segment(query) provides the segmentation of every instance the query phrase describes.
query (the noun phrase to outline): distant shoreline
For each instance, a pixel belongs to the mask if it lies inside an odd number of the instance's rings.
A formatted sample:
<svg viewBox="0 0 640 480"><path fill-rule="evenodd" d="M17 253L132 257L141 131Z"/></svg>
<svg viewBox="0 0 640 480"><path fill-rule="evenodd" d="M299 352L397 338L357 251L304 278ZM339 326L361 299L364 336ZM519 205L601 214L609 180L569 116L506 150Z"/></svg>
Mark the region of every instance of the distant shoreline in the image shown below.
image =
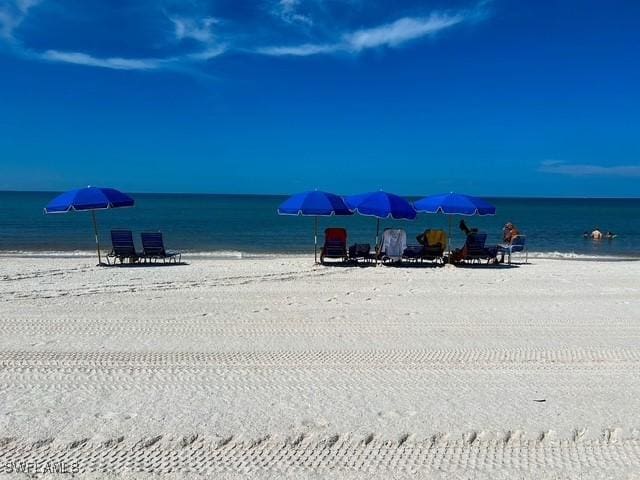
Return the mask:
<svg viewBox="0 0 640 480"><path fill-rule="evenodd" d="M182 197L197 196L226 197L247 197L251 198L258 197L285 198L296 192L282 193L259 193L191 192L143 192L127 191L127 193L133 196L139 195L146 196L157 196L161 195ZM472 192L473 194L487 199L508 200L640 200L640 196L529 196L507 195L494 195L483 193ZM0 190L0 194L45 194L56 195L62 193L63 190ZM418 199L435 192L424 192L426 193L408 194L397 193L399 195L411 199ZM355 192L334 192L340 195L347 195Z"/></svg>
<svg viewBox="0 0 640 480"><path fill-rule="evenodd" d="M182 251L184 259L232 260L234 259L245 260L271 258L275 259L279 258L288 259L296 258L313 260L313 253L299 252L253 252L234 250L205 250L201 251ZM561 260L607 262L634 261L640 261L640 255L609 255L581 254L573 252L545 252L529 251L529 261L534 261L538 259L551 260ZM18 251L14 250L0 250L0 257L13 258L76 258L80 259L96 257L96 250L75 250L71 251L47 250ZM102 253L106 254L108 249L103 249ZM515 263L519 262L521 258L517 257Z"/></svg>

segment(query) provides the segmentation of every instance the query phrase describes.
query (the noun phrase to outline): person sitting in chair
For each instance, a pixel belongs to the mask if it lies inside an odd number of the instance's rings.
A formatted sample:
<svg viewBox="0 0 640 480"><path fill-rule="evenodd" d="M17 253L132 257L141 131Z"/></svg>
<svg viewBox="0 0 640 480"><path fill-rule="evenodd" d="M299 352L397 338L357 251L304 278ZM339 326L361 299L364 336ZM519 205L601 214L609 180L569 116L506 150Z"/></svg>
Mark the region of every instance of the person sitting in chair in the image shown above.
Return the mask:
<svg viewBox="0 0 640 480"><path fill-rule="evenodd" d="M499 246L498 250L501 254L501 259L500 257L499 263L504 263L505 252L507 251L509 246L511 246L515 238L520 235L520 231L516 228L514 224L508 221L503 228L503 245Z"/></svg>
<svg viewBox="0 0 640 480"><path fill-rule="evenodd" d="M503 231L503 243L510 245L516 236L520 235L519 230L515 227L513 223L509 222L504 225Z"/></svg>
<svg viewBox="0 0 640 480"><path fill-rule="evenodd" d="M466 241L462 248L456 249L452 252L451 259L452 263L455 263L461 260L467 256L467 243ZM466 237L478 233L478 228L471 228L467 226L466 222L462 219L459 224L460 230L464 233Z"/></svg>
<svg viewBox="0 0 640 480"><path fill-rule="evenodd" d="M467 236L473 233L478 233L478 229L476 228L471 228L467 226L463 218L459 223L459 227L462 232Z"/></svg>

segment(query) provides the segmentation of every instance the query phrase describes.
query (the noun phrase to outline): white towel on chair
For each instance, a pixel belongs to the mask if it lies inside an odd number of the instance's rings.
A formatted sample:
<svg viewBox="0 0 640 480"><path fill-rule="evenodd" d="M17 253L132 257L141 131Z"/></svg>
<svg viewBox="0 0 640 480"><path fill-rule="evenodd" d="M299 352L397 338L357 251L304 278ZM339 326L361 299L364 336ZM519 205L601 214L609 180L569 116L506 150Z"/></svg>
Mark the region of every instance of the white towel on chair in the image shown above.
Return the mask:
<svg viewBox="0 0 640 480"><path fill-rule="evenodd" d="M404 251L407 246L407 241L406 232L402 229L386 229L383 233L382 251L386 253L386 256L394 260L400 260Z"/></svg>

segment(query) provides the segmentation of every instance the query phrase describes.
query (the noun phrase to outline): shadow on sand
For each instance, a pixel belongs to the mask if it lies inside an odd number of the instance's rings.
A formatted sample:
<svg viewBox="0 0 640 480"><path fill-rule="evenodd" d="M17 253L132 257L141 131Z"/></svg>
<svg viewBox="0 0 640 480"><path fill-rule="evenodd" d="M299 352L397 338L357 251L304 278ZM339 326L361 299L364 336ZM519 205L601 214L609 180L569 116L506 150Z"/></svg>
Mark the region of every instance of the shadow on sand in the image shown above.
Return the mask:
<svg viewBox="0 0 640 480"><path fill-rule="evenodd" d="M417 269L432 269L446 267L448 263L424 262L378 262L377 266L388 268ZM471 263L461 262L453 265L457 268L472 269L515 269L519 268L523 265L530 265L531 262L519 264L497 263ZM333 268L365 268L376 267L376 262L325 262L322 266Z"/></svg>
<svg viewBox="0 0 640 480"><path fill-rule="evenodd" d="M161 263L163 262L131 263L118 263L108 264L102 263L97 266L116 268L149 268L172 267L186 266L190 264L181 260L181 262Z"/></svg>

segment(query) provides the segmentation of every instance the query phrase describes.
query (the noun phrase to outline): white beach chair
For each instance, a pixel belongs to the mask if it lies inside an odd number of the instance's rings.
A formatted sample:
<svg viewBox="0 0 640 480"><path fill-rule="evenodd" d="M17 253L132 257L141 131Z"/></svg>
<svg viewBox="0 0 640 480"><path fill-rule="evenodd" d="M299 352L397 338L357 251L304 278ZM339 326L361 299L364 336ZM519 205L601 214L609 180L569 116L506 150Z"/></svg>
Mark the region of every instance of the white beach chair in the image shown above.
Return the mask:
<svg viewBox="0 0 640 480"><path fill-rule="evenodd" d="M404 251L407 247L407 238L405 230L401 229L386 229L383 233L382 242L380 248L380 252L382 260L400 261Z"/></svg>

